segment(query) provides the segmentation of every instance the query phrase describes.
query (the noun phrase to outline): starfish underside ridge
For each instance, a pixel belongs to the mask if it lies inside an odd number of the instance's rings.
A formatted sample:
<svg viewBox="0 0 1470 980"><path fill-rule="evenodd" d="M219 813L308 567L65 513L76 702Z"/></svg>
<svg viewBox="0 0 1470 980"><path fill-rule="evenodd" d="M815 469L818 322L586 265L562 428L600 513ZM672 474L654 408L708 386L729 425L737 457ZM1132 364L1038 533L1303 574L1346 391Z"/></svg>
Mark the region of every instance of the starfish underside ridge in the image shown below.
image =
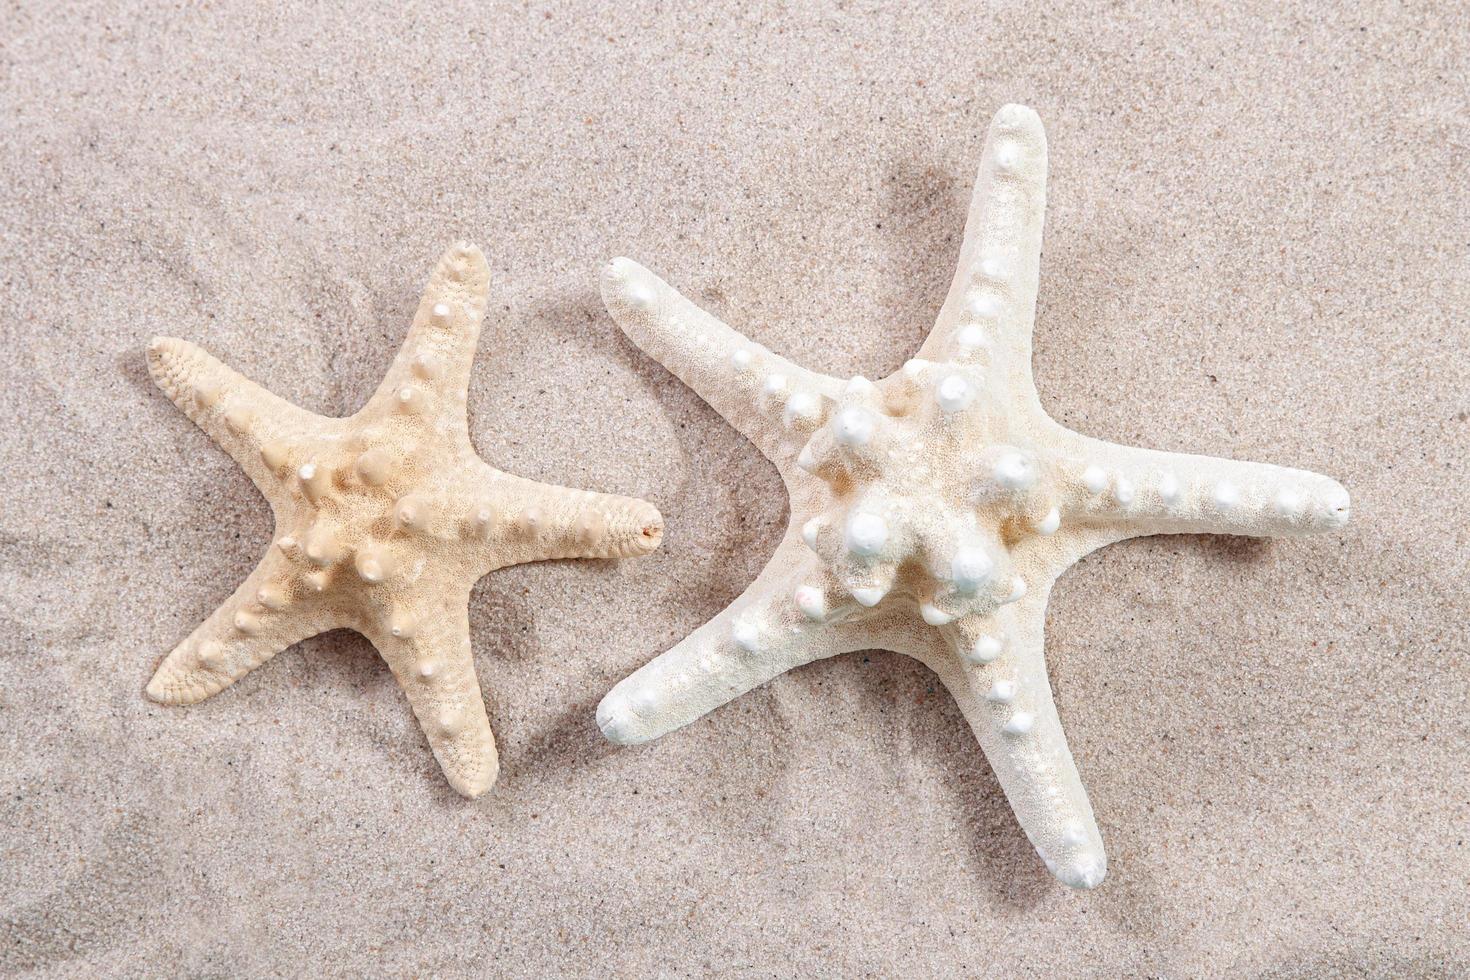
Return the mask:
<svg viewBox="0 0 1470 980"><path fill-rule="evenodd" d="M487 303L489 269L479 248L464 243L447 250L430 279L403 347L371 401L351 418L325 418L283 401L188 342L159 336L148 347L149 372L166 395L236 461L271 504L277 526L265 556L230 598L165 658L147 687L149 697L166 704L191 704L216 694L291 645L325 631L345 627L363 634L379 651L401 686L448 780L457 791L473 798L490 787L499 771L496 749L474 668L468 622L468 595L479 577L508 565L553 558L608 558L646 554L659 545L663 521L654 506L639 500L543 484L502 473L479 458L470 442L465 406L472 364Z"/></svg>
<svg viewBox="0 0 1470 980"><path fill-rule="evenodd" d="M957 699L1026 834L1055 876L1072 887L1094 888L1107 872L1103 843L1055 709L1043 654L1044 610L1054 580L1097 547L1133 536L1190 532L1269 536L1296 535L1339 528L1348 520L1348 493L1332 479L1302 470L1121 446L1077 434L1051 419L1041 406L1031 373L1031 349L1045 204L1046 144L1039 118L1024 106L1003 107L990 126L954 280L933 329L916 357L883 381L843 380L806 370L734 331L630 259L615 259L603 273L603 298L625 334L694 390L777 466L790 494L790 522L764 572L724 612L613 688L598 707L598 726L615 743L640 743L681 727L781 673L823 657L878 647L911 655L932 668Z"/></svg>

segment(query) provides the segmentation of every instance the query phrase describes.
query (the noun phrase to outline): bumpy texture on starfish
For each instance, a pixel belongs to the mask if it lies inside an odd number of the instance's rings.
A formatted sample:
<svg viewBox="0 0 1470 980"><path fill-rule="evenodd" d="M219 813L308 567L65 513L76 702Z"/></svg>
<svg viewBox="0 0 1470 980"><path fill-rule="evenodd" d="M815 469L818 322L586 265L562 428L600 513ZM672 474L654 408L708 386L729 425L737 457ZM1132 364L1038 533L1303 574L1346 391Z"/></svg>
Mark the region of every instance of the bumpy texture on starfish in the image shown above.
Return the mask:
<svg viewBox="0 0 1470 980"><path fill-rule="evenodd" d="M1032 380L1031 346L1044 210L1046 147L1040 120L1027 107L1006 106L990 128L954 280L934 329L916 358L882 381L840 380L803 369L735 332L629 259L616 259L604 273L603 298L628 337L684 381L776 464L790 493L790 524L775 554L757 580L719 616L615 687L598 707L598 724L615 743L639 743L678 728L784 671L825 656L883 647L911 655L929 665L950 689L976 734L1024 831L1054 874L1069 886L1095 887L1105 875L1102 840L1057 717L1043 657L1044 611L1056 577L1091 550L1130 536L1182 532L1293 535L1338 528L1348 519L1348 496L1337 482L1306 471L1111 445L1067 430L1044 413Z"/></svg>
<svg viewBox="0 0 1470 980"><path fill-rule="evenodd" d="M536 483L498 471L481 460L470 445L465 397L486 303L489 270L479 249L463 243L446 252L430 280L404 345L377 392L359 413L344 419L322 417L288 404L182 339L155 338L149 349L149 369L163 392L238 463L272 505L277 529L266 556L233 595L165 659L146 689L151 698L167 704L193 703L213 695L299 640L336 628L352 628L372 641L398 679L450 784L467 797L489 789L498 773L497 753L473 665L466 604L478 578L507 565L552 558L635 556L655 550L663 532L658 510L644 501Z"/></svg>

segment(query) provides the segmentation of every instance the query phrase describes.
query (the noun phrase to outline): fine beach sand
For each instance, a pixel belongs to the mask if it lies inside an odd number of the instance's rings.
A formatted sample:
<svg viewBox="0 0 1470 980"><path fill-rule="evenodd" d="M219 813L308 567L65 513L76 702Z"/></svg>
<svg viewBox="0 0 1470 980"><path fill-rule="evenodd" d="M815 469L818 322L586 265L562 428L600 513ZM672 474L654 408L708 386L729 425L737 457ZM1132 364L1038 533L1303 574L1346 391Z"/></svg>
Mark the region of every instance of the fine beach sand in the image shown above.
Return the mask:
<svg viewBox="0 0 1470 980"><path fill-rule="evenodd" d="M111 0L78 6L23 3L0 16L0 418L0 975L900 976L1452 976L1470 973L1470 643L1470 109L1470 12L1463 4L1063 6L957 4L904 13L805 5L394 5L393 13L332 6L289 15L235 0L189 11ZM987 121L1007 101L1034 106L1049 131L1051 176L1034 367L1044 404L1066 426L1121 442L1306 467L1340 478L1354 496L1346 530L1295 542L1173 536L1129 541L1089 556L1056 586L1046 633L1057 702L1111 856L1108 881L1089 894L1058 886L1025 841L958 710L925 667L887 652L808 665L655 744L621 750L600 738L592 710L612 684L715 614L758 573L785 525L785 497L774 469L688 390L622 338L597 297L600 264L627 253L758 341L818 370L881 376L917 349L948 287ZM359 408L389 365L437 255L457 237L479 242L493 267L491 308L469 396L473 440L486 459L524 477L650 498L668 520L662 550L642 560L516 566L482 580L470 605L475 658L503 765L493 792L469 803L447 786L391 675L363 638L342 631L300 644L214 699L185 709L151 704L142 691L160 658L236 587L270 538L270 511L243 474L152 386L143 350L159 332L191 339L291 401L330 415Z"/></svg>

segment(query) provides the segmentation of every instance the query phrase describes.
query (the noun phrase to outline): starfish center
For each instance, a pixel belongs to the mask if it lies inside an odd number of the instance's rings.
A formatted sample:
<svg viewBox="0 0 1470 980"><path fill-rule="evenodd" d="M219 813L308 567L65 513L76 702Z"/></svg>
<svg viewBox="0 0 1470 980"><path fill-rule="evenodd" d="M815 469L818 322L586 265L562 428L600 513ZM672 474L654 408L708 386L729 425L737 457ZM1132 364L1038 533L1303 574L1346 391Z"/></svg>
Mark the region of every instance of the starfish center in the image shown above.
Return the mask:
<svg viewBox="0 0 1470 980"><path fill-rule="evenodd" d="M941 364L912 359L900 372L876 384L858 376L847 382L825 423L815 426L797 461L824 484L803 522L803 539L824 564L829 581L802 586L810 593L832 589L869 608L891 597L913 602L927 623L941 626L961 616L988 613L1026 593L1026 585L1011 562L1011 546L1025 536L1054 533L1058 526L1059 477L1039 451L1013 441L996 388L1003 384L984 363Z"/></svg>

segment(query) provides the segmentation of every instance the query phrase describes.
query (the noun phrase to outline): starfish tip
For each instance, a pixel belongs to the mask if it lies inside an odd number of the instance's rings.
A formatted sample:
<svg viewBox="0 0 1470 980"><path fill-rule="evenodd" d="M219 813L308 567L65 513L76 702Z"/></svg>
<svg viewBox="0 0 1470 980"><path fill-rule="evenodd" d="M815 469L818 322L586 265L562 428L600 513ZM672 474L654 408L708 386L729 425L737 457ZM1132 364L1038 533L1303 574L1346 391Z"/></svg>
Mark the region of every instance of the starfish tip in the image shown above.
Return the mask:
<svg viewBox="0 0 1470 980"><path fill-rule="evenodd" d="M1009 103L1002 106L995 114L992 125L1022 128L1041 128L1041 120L1036 111L1027 106L1016 103Z"/></svg>
<svg viewBox="0 0 1470 980"><path fill-rule="evenodd" d="M454 243L448 250L449 257L461 260L477 266L484 266L488 264L485 255L478 245L467 240L462 240Z"/></svg>
<svg viewBox="0 0 1470 980"><path fill-rule="evenodd" d="M615 744L624 745L636 744L646 740L637 733L637 719L624 699L610 694L599 703L596 713L595 720L604 737Z"/></svg>
<svg viewBox="0 0 1470 980"><path fill-rule="evenodd" d="M146 693L149 698L154 701L163 704L169 704L171 700L168 695L166 687L162 682L161 674L156 674L149 682L146 687Z"/></svg>
<svg viewBox="0 0 1470 980"><path fill-rule="evenodd" d="M1351 499L1347 489L1335 480L1327 480L1328 485L1324 497L1329 522L1334 526L1340 527L1347 524L1350 518L1351 504Z"/></svg>
<svg viewBox="0 0 1470 980"><path fill-rule="evenodd" d="M460 241L447 248L439 260L438 273L441 282L458 286L467 290L471 295L483 297L484 291L488 288L489 268L485 255L477 245L467 241Z"/></svg>
<svg viewBox="0 0 1470 980"><path fill-rule="evenodd" d="M664 521L660 511L650 504L640 502L637 513L639 529L635 538L632 556L649 554L658 549L661 543L664 531Z"/></svg>
<svg viewBox="0 0 1470 980"><path fill-rule="evenodd" d="M199 698L190 696L189 687L175 683L170 683L167 667L161 667L151 679L145 689L148 697L156 703L169 706L178 706L196 702Z"/></svg>
<svg viewBox="0 0 1470 980"><path fill-rule="evenodd" d="M601 277L601 290L605 304L612 310L622 309L647 310L654 305L656 294L649 280L651 276L640 264L625 257L616 257L605 265Z"/></svg>
<svg viewBox="0 0 1470 980"><path fill-rule="evenodd" d="M156 380L161 380L161 372L166 368L166 359L171 355L176 354L187 346L186 342L176 338L159 335L153 337L150 341L147 348L147 360L150 373Z"/></svg>
<svg viewBox="0 0 1470 980"><path fill-rule="evenodd" d="M1055 866L1054 873L1058 880L1069 887L1079 890L1090 890L1098 887L1105 879L1107 870L1106 859L1100 854L1084 853Z"/></svg>
<svg viewBox="0 0 1470 980"><path fill-rule="evenodd" d="M494 763L483 772L472 778L467 778L462 776L450 775L446 770L446 775L453 789L462 796L469 799L475 799L481 796L491 788L498 779L498 763Z"/></svg>

